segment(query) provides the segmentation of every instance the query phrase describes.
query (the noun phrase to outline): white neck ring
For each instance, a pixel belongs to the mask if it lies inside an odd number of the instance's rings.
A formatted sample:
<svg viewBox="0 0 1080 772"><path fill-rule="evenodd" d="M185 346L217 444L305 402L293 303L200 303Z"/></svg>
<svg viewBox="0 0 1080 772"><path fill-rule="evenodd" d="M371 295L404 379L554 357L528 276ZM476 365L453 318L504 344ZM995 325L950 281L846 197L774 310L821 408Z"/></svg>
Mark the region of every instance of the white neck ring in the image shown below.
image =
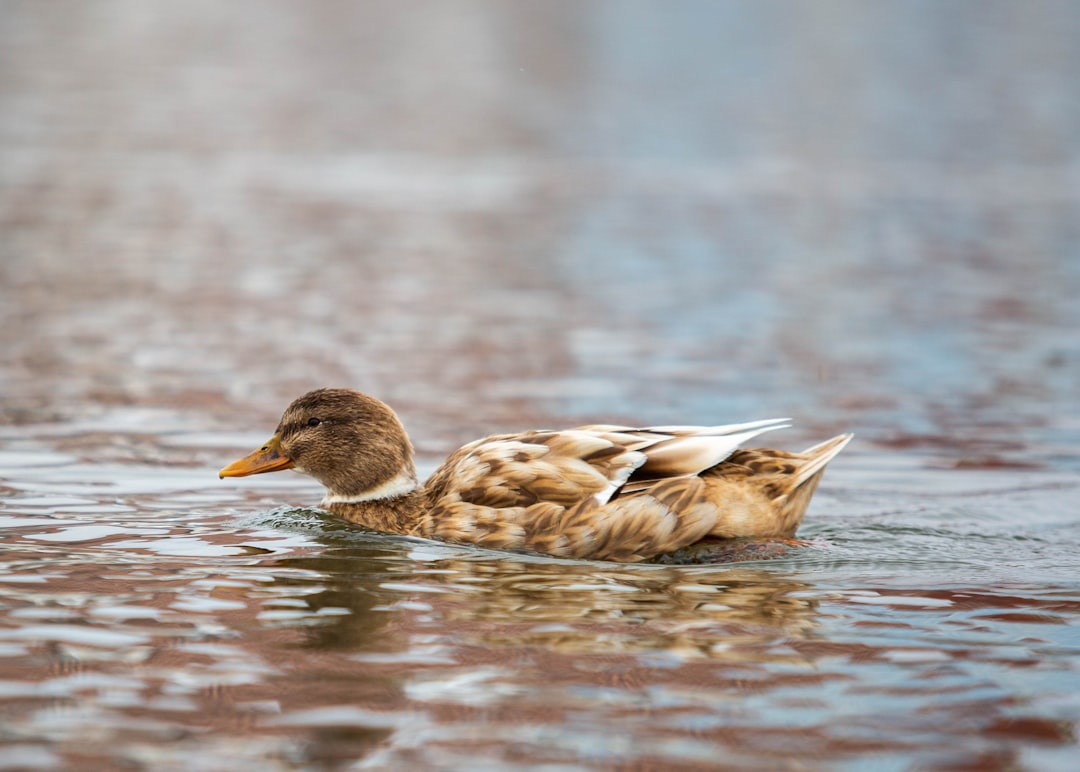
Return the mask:
<svg viewBox="0 0 1080 772"><path fill-rule="evenodd" d="M387 499L399 496L415 491L419 486L414 474L407 471L403 471L396 476L382 484L361 493L348 495L344 494L327 493L322 502L323 507L332 504L345 504Z"/></svg>

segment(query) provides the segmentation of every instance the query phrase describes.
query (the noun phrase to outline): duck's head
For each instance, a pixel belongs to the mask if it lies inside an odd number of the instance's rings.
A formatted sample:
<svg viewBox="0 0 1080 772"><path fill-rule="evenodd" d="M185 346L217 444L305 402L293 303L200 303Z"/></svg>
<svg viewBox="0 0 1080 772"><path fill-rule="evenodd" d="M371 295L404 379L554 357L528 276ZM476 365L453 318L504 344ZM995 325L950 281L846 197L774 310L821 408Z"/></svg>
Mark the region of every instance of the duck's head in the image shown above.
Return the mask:
<svg viewBox="0 0 1080 772"><path fill-rule="evenodd" d="M392 409L375 398L351 389L320 389L308 393L292 402L285 411L274 435L263 446L220 470L219 477L238 477L290 468L314 477L328 489L327 501L344 501L382 498L416 488L416 478L412 458L412 446L400 421Z"/></svg>

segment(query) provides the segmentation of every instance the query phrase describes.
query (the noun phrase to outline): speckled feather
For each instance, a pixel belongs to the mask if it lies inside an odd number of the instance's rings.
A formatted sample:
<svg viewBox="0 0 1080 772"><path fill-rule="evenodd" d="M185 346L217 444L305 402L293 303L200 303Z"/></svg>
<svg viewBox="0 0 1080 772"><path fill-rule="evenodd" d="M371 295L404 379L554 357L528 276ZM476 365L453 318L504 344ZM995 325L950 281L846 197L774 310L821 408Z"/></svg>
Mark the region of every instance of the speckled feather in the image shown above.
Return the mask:
<svg viewBox="0 0 1080 772"><path fill-rule="evenodd" d="M425 536L495 547L526 549L565 557L625 561L639 561L693 544L705 537L790 537L798 528L825 463L849 441L846 435L819 447L814 455L764 449L738 450L722 462L700 469L692 462L699 457L691 452L685 464L678 463L679 439L699 437L690 430L681 435L619 427L616 431L584 427L563 432L532 433L486 438L455 453L424 486L429 502L420 531ZM663 465L649 463L654 447L666 451ZM611 486L616 486L608 501L597 497Z"/></svg>
<svg viewBox="0 0 1080 772"><path fill-rule="evenodd" d="M677 550L709 537L791 537L799 526L826 464L848 443L852 435L841 435L800 453L738 446L759 434L788 426L785 419L716 427L677 427L635 428L595 424L562 431L537 431L494 436L473 442L453 453L422 487L416 485L409 441L394 412L378 400L350 390L334 389L307 394L289 406L278 428L282 452L294 465L328 485L327 509L347 520L379 530L506 549L524 549L564 557L634 562Z"/></svg>

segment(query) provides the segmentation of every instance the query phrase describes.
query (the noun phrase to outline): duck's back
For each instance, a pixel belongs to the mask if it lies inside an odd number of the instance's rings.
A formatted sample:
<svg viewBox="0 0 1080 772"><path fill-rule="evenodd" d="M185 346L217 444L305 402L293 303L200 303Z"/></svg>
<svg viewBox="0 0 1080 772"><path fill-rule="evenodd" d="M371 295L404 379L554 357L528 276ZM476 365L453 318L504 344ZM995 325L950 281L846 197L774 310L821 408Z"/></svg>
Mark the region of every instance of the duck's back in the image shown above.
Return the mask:
<svg viewBox="0 0 1080 772"><path fill-rule="evenodd" d="M562 557L638 561L688 546L707 536L784 536L794 534L821 470L851 437L843 436L811 449L816 455L759 449L738 451L739 444L759 434L788 425L782 419L719 427L663 427L640 429L615 426L589 426L563 431L541 431L491 437L469 444L452 455L424 486L428 504L419 529L421 535L489 547L532 550ZM805 495L798 494L799 485L809 488Z"/></svg>

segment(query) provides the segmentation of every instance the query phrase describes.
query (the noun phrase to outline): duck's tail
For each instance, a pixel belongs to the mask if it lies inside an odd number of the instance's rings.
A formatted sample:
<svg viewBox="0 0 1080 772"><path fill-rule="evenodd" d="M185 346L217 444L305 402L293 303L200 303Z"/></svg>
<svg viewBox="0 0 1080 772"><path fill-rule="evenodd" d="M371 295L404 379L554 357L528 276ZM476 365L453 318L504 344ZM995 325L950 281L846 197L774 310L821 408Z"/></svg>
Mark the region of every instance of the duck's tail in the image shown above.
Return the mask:
<svg viewBox="0 0 1080 772"><path fill-rule="evenodd" d="M793 536L801 523L826 466L853 438L853 434L843 434L813 446L798 454L799 464L795 473L793 486L789 483L786 494L779 500L781 515L781 533L786 536Z"/></svg>
<svg viewBox="0 0 1080 772"><path fill-rule="evenodd" d="M787 494L782 508L787 535L793 535L801 522L826 466L853 438L853 434L843 434L811 447L800 453L802 461L796 472L794 485Z"/></svg>
<svg viewBox="0 0 1080 772"><path fill-rule="evenodd" d="M796 489L800 488L820 476L826 465L850 442L854 435L849 432L830 439L806 449L801 454L805 459L804 463L798 469L796 480Z"/></svg>

